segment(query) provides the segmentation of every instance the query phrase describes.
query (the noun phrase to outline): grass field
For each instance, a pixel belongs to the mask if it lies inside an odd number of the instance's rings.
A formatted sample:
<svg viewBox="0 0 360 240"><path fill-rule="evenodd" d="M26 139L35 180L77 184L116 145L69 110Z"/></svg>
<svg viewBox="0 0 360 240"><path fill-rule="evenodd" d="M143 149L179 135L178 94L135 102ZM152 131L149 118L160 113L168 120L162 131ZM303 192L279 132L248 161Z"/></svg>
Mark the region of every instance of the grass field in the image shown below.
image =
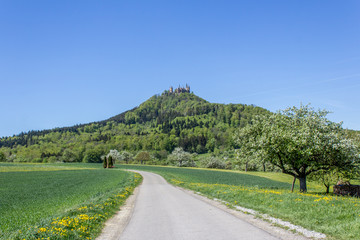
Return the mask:
<svg viewBox="0 0 360 240"><path fill-rule="evenodd" d="M230 206L240 206L252 209L265 214L285 220L297 225L326 234L329 239L360 239L360 199L349 197L340 197L324 194L319 192L320 186L315 184L310 184L309 192L304 194L296 191L292 194L290 190L292 178L280 173L239 173L224 171L201 169L178 168L145 166L135 165L122 165L121 168L136 169L150 171L160 174L170 183L199 192L211 198L221 199L230 203Z"/></svg>
<svg viewBox="0 0 360 240"><path fill-rule="evenodd" d="M124 201L141 179L139 175L114 169L102 169L101 165L93 164L7 164L0 164L0 239L34 239L51 237L49 239L92 239L99 233L105 220L109 218Z"/></svg>

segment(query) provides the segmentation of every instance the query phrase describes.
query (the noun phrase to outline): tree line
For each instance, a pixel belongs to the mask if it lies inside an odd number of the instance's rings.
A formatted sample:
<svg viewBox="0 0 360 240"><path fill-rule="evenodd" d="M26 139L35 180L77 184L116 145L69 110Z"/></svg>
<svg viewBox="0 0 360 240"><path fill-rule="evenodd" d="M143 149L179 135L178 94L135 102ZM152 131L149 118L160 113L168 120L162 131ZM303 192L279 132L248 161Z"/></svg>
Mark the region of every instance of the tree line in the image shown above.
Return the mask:
<svg viewBox="0 0 360 240"><path fill-rule="evenodd" d="M175 95L162 94L154 96L136 108L103 121L43 131L32 131L0 139L0 161L19 162L103 162L102 156L106 156L110 150L116 150L128 156L126 162L138 161L154 164L174 164L174 153L188 152L193 160L184 160L185 165L245 170L281 171L292 176L300 181L302 191L306 191L306 179L323 179L324 185L341 177L348 177L357 171L358 148L360 141L359 132L344 130L341 126L326 119L327 111L315 111L309 106L294 107L275 113L271 113L265 109L253 105L233 104L220 104L210 103L191 93L183 93ZM138 155L147 157L142 159Z"/></svg>
<svg viewBox="0 0 360 240"><path fill-rule="evenodd" d="M191 93L183 93L178 95L155 95L138 107L104 121L42 131L31 131L10 137L0 138L0 151L4 153L10 161L33 161L40 162L67 161L68 154L72 153L71 161L86 161L87 152L94 149L101 153L105 152L112 148L134 152L144 150L157 152L165 149L170 154L176 147L180 147L187 151L193 153L209 153L234 149L234 144L231 134L236 128L247 125L254 115L269 113L264 108L239 104L216 104L210 103Z"/></svg>

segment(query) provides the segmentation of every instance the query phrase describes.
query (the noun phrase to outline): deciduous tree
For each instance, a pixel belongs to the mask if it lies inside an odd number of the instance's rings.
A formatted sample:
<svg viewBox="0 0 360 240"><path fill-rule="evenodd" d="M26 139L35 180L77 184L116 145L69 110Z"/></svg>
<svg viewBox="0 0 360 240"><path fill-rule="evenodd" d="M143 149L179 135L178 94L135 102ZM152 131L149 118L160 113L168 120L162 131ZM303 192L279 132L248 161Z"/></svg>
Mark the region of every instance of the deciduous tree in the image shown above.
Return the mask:
<svg viewBox="0 0 360 240"><path fill-rule="evenodd" d="M126 164L128 164L130 160L131 161L133 158L133 154L129 152L124 150L124 151L121 152L119 157L120 161L125 161Z"/></svg>
<svg viewBox="0 0 360 240"><path fill-rule="evenodd" d="M149 161L151 158L149 152L145 151L141 151L143 152L139 152L136 156L135 159L141 163L142 164L144 164L144 162Z"/></svg>
<svg viewBox="0 0 360 240"><path fill-rule="evenodd" d="M168 156L168 158L171 162L175 163L180 167L184 166L193 165L192 154L183 150L182 148L175 148L172 153Z"/></svg>
<svg viewBox="0 0 360 240"><path fill-rule="evenodd" d="M293 107L270 115L260 116L254 119L251 124L237 131L234 137L237 144L245 151L249 153L261 150L264 156L264 159L282 170L283 173L291 175L300 180L300 192L307 192L306 179L308 175L321 171L327 171L333 169L344 171L357 168L359 163L359 152L356 146L349 140L344 137L343 130L340 123L336 123L329 121L325 116L329 113L324 110L320 110L316 111L308 105L304 106L303 105L299 108Z"/></svg>
<svg viewBox="0 0 360 240"><path fill-rule="evenodd" d="M5 162L6 161L6 157L4 153L2 152L0 152L0 162Z"/></svg>

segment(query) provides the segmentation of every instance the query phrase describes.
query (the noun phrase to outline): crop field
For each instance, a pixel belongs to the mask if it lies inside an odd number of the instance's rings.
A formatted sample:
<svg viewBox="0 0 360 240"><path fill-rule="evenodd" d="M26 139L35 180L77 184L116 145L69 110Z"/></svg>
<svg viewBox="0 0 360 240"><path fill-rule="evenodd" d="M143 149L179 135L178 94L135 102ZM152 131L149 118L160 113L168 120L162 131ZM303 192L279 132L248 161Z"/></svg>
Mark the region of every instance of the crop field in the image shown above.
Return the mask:
<svg viewBox="0 0 360 240"><path fill-rule="evenodd" d="M265 187L269 188L284 189L291 188L291 184L283 182L275 181L268 179L250 175L246 174L239 174L235 172L230 171L216 170L201 169L193 168L184 168L170 167L135 165L121 165L120 168L129 169L135 169L155 172L160 173L168 179L174 178L178 180L185 181L189 181L205 183L215 183L220 184L222 183L232 185L246 185L250 186L263 188Z"/></svg>
<svg viewBox="0 0 360 240"><path fill-rule="evenodd" d="M291 194L291 177L289 178L280 173L262 174L267 178L248 174L214 170L162 167L131 165L122 165L121 168L135 169L155 172L161 175L169 182L175 185L201 193L211 198L215 198L223 200L230 203L229 207L240 206L256 210L257 211L292 223L327 235L328 239L360 239L360 199L351 197L341 197L320 193L318 185L314 184L310 186L308 193L301 193L296 191ZM284 182L278 180L290 180L290 182Z"/></svg>
<svg viewBox="0 0 360 240"><path fill-rule="evenodd" d="M100 232L104 222L111 216L131 193L136 185L142 180L140 175L113 169L102 169L102 165L92 164L5 164L0 164L0 239L93 239Z"/></svg>

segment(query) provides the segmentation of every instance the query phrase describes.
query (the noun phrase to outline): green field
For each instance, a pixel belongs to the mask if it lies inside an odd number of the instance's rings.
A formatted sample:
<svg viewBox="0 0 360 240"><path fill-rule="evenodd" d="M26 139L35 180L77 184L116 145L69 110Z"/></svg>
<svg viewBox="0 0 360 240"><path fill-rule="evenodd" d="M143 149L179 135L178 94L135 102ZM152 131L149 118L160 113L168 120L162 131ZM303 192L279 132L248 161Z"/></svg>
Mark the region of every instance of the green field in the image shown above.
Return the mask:
<svg viewBox="0 0 360 240"><path fill-rule="evenodd" d="M160 174L169 182L176 185L199 192L211 198L221 199L230 203L230 206L240 206L252 209L262 213L288 221L294 224L302 226L308 229L323 233L327 235L329 239L360 239L360 199L349 197L340 197L324 194L319 192L320 186L315 184L309 184L309 192L304 194L297 191L293 193L290 191L292 178L280 173L245 173L216 170L148 166L132 165L122 165L121 168L133 169L151 171Z"/></svg>
<svg viewBox="0 0 360 240"><path fill-rule="evenodd" d="M309 229L324 233L331 239L360 239L360 199L347 197L338 197L321 193L323 189L318 185L309 183L309 193L290 192L292 177L279 173L248 172L248 173L218 170L134 165L121 165L114 169L104 169L98 164L14 164L0 163L0 239L67 239L94 239L100 232L104 222L112 215L131 193L136 185L140 183L141 179L138 175L120 170L125 168L150 171L160 174L170 183L199 192L211 198L221 199L230 203L229 207L236 206L241 206L282 219Z"/></svg>
<svg viewBox="0 0 360 240"><path fill-rule="evenodd" d="M189 168L168 167L154 166L130 165L121 165L120 168L125 168L143 170L155 172L160 173L164 176L169 180L173 178L180 181L189 182L194 182L214 184L225 184L238 186L245 185L255 187L264 188L287 189L291 188L291 184L284 182L277 181L247 174L239 174L233 171L216 170Z"/></svg>
<svg viewBox="0 0 360 240"><path fill-rule="evenodd" d="M131 192L135 185L139 183L140 176L117 169L104 169L98 164L17 164L0 164L0 239L36 239L42 237L50 237L50 239L90 239L97 235L101 229L103 223L124 201Z"/></svg>

